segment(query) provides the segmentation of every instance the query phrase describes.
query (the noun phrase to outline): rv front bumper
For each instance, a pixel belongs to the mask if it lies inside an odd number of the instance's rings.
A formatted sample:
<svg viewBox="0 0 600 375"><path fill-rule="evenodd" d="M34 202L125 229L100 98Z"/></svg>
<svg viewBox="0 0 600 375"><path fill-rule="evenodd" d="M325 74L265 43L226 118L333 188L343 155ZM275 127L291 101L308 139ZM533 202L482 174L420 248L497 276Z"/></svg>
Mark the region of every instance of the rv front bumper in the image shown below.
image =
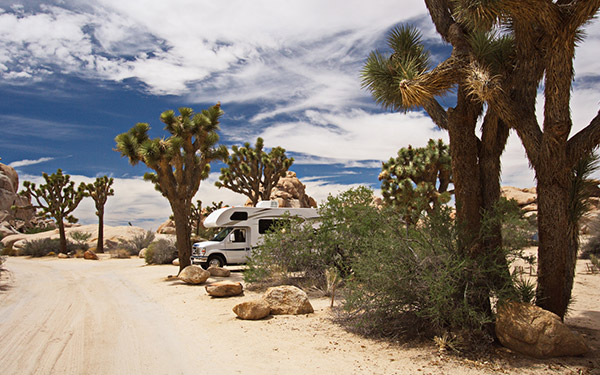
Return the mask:
<svg viewBox="0 0 600 375"><path fill-rule="evenodd" d="M208 257L204 256L198 256L192 255L191 258L191 263L194 264L201 263L205 263L208 261Z"/></svg>

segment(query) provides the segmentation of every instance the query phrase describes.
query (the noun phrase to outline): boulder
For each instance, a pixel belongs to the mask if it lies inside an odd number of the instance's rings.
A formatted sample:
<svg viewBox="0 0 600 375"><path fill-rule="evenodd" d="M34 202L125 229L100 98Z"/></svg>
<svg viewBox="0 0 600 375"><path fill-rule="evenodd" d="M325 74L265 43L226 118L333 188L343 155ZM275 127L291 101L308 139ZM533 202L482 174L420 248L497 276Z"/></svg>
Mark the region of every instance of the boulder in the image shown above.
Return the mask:
<svg viewBox="0 0 600 375"><path fill-rule="evenodd" d="M222 277L229 277L230 275L230 270L220 267L214 266L210 266L207 270L210 274L211 276Z"/></svg>
<svg viewBox="0 0 600 375"><path fill-rule="evenodd" d="M233 311L237 316L238 318L246 320L256 320L264 318L270 314L270 307L268 303L262 299L247 301L236 305L233 307Z"/></svg>
<svg viewBox="0 0 600 375"><path fill-rule="evenodd" d="M272 287L267 290L263 296L263 298L269 305L271 309L271 314L276 315L288 314L292 315L313 313L314 311L306 293L300 289L294 286L278 286L276 287Z"/></svg>
<svg viewBox="0 0 600 375"><path fill-rule="evenodd" d="M224 281L220 281L222 282L218 282L210 284L205 287L208 295L215 297L223 297L236 296L242 294L243 290L242 284L238 282Z"/></svg>
<svg viewBox="0 0 600 375"><path fill-rule="evenodd" d="M186 283L191 284L200 284L205 282L209 278L210 274L209 272L205 270L200 266L190 265L185 268L181 271L179 275L179 279Z"/></svg>
<svg viewBox="0 0 600 375"><path fill-rule="evenodd" d="M534 189L523 189L509 186L501 187L501 192L502 196L509 200L515 200L520 207L526 206L533 203L537 202L537 196Z"/></svg>
<svg viewBox="0 0 600 375"><path fill-rule="evenodd" d="M93 260L97 260L99 259L97 255L93 251L89 250L88 250L84 252L83 257L84 259Z"/></svg>
<svg viewBox="0 0 600 375"><path fill-rule="evenodd" d="M586 354L590 350L582 336L570 330L557 315L530 304L513 302L508 302L498 308L495 328L497 336L502 345L516 352L539 358L547 358L563 356L576 356Z"/></svg>
<svg viewBox="0 0 600 375"><path fill-rule="evenodd" d="M169 219L168 220L161 224L158 228L156 232L156 233L161 234L166 234L175 235L176 233L175 223L173 220Z"/></svg>

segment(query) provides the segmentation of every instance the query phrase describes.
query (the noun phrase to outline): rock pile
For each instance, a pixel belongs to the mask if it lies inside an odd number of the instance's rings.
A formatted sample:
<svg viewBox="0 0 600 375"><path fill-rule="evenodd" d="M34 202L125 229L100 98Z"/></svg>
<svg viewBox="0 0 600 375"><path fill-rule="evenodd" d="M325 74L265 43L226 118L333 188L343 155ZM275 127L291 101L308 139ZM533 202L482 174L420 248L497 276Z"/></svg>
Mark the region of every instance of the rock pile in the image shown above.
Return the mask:
<svg viewBox="0 0 600 375"><path fill-rule="evenodd" d="M311 197L306 194L306 187L297 177L296 173L292 171L287 171L285 176L279 179L279 180L275 187L271 190L270 200L277 201L280 207L301 208L306 208L317 207L316 201ZM252 202L248 199L244 206L251 206Z"/></svg>
<svg viewBox="0 0 600 375"><path fill-rule="evenodd" d="M292 171L287 171L286 176L279 179L278 183L273 189L270 196L270 200L277 200L279 204L279 207L304 208L316 207L317 205L316 201L311 197L306 194L305 190L306 186L300 182L296 175L296 173Z"/></svg>

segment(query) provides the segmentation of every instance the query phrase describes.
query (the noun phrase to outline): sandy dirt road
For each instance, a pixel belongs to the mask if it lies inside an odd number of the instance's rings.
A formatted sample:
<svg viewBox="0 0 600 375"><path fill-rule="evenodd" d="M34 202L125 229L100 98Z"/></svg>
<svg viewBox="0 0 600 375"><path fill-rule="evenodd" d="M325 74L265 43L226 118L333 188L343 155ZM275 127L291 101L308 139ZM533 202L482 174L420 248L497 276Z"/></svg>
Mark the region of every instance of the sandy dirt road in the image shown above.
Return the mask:
<svg viewBox="0 0 600 375"><path fill-rule="evenodd" d="M203 286L188 285L165 276L178 273L175 266L144 266L141 259L104 259L99 260L10 257L5 264L0 280L0 375L27 374L215 374L247 374L252 375L275 374L296 375L319 374L369 375L422 374L596 374L600 373L600 331L598 327L600 291L597 287L598 275L578 274L575 287L576 301L570 322L584 332L594 351L582 358L539 360L523 358L500 347L494 360L472 361L438 353L432 344L419 347L372 340L352 334L332 322L328 298L311 298L315 314L292 316L277 315L258 321L238 320L231 310L235 304L260 297L258 293L246 291L243 296L221 299L208 297ZM233 271L230 280L242 281L242 273Z"/></svg>
<svg viewBox="0 0 600 375"><path fill-rule="evenodd" d="M178 333L172 318L138 283L136 272L141 270L128 261L109 260L100 262L73 260L11 258L8 263L14 281L0 298L0 361L3 374L191 374L211 364L209 358L200 358L189 343L181 339L189 336ZM199 342L206 340L201 331L197 333Z"/></svg>

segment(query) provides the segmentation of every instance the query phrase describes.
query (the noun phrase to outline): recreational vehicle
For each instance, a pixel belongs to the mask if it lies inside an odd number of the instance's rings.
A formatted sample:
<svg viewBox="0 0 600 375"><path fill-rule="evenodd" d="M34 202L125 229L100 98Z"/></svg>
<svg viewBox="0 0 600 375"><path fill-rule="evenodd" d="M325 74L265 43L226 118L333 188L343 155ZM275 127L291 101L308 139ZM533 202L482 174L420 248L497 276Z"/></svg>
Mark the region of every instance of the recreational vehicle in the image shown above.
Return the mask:
<svg viewBox="0 0 600 375"><path fill-rule="evenodd" d="M287 215L300 218L306 220L319 218L315 208L279 208L276 201L263 201L258 203L256 207L224 207L213 212L204 220L204 226L208 228L223 228L212 240L193 244L191 260L192 264L199 264L205 268L212 265L217 266L245 264L251 253L252 248L257 246L261 243L262 237L276 221Z"/></svg>

